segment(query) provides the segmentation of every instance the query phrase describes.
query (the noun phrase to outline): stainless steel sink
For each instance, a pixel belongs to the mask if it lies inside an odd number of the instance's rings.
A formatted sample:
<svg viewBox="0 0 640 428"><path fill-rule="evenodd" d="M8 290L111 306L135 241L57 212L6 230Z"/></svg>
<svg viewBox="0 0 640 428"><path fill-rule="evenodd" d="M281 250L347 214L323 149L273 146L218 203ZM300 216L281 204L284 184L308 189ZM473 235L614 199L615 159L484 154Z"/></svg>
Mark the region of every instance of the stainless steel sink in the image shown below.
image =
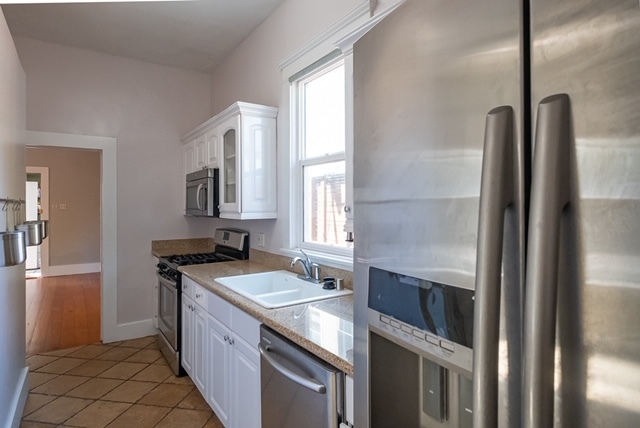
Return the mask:
<svg viewBox="0 0 640 428"><path fill-rule="evenodd" d="M322 288L322 284L316 284L298 278L296 274L288 271L275 271L219 278L215 281L265 308L276 308L305 303L352 294L352 290L326 290Z"/></svg>

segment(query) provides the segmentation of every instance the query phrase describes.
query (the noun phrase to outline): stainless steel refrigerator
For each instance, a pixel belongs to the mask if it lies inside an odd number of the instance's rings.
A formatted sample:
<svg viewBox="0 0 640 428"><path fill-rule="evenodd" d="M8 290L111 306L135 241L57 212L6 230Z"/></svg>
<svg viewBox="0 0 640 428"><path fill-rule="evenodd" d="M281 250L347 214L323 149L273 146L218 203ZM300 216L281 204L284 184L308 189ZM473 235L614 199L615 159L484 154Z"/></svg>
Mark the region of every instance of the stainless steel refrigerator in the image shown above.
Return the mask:
<svg viewBox="0 0 640 428"><path fill-rule="evenodd" d="M355 426L359 427L595 427L640 427L640 3L636 0L545 0L517 1L407 0L354 45L355 136L354 177Z"/></svg>

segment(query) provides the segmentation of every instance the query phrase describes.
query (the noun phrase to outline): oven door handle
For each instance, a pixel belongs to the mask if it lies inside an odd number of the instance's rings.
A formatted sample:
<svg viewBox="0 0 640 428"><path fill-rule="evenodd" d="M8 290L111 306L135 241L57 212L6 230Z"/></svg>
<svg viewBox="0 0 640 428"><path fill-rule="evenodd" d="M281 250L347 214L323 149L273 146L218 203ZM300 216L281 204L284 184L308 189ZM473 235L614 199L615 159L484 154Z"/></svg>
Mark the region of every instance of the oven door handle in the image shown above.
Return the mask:
<svg viewBox="0 0 640 428"><path fill-rule="evenodd" d="M162 276L157 272L156 273L156 277L157 275L158 279L162 284L167 286L173 289L177 289L177 282L172 281Z"/></svg>

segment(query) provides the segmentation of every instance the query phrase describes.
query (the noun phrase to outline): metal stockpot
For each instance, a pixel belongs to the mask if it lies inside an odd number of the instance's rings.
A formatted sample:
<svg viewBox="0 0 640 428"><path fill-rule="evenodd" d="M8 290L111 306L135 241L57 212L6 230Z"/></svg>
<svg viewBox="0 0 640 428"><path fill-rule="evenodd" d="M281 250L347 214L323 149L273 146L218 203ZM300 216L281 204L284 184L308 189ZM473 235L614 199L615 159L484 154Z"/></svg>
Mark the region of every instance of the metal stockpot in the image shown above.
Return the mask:
<svg viewBox="0 0 640 428"><path fill-rule="evenodd" d="M41 240L45 240L48 236L49 228L49 221L47 220L34 220L32 221L27 221L23 222L23 225L36 225L37 228L39 228L39 235L41 236ZM38 245L40 244L36 244L34 245ZM26 244L29 245L31 244Z"/></svg>
<svg viewBox="0 0 640 428"><path fill-rule="evenodd" d="M36 246L41 244L43 239L44 228L40 221L30 221L16 226L15 229L19 231L23 231L25 234L25 240L26 246Z"/></svg>
<svg viewBox="0 0 640 428"><path fill-rule="evenodd" d="M13 266L18 265L24 262L26 258L26 246L25 237L26 235L24 231L7 231L5 232L0 232L0 267Z"/></svg>

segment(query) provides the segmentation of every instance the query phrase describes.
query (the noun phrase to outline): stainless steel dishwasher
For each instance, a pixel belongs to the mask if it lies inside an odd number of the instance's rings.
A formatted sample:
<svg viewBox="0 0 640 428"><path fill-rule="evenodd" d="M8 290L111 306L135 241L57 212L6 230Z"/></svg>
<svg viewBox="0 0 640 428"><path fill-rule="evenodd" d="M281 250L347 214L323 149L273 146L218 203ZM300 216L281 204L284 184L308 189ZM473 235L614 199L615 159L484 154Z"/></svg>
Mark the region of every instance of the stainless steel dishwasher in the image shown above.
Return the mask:
<svg viewBox="0 0 640 428"><path fill-rule="evenodd" d="M337 428L341 422L343 411L343 374L339 370L318 358L262 324L259 348L261 358L262 428Z"/></svg>

